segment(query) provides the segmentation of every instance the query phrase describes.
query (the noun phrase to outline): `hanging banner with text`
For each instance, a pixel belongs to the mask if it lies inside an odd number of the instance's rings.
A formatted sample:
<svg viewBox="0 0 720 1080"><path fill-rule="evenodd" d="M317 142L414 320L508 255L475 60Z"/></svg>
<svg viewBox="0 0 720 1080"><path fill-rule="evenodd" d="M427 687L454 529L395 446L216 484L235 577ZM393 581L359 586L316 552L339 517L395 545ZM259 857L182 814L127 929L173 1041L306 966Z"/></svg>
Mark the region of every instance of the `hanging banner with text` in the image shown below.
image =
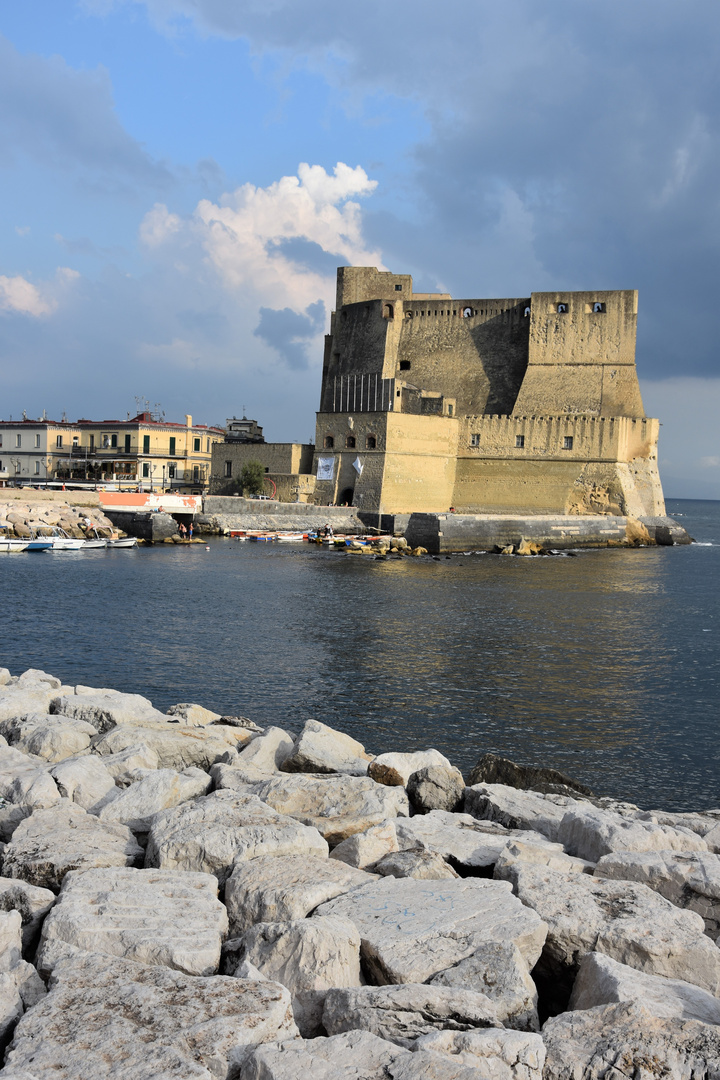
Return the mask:
<svg viewBox="0 0 720 1080"><path fill-rule="evenodd" d="M317 481L332 481L334 477L334 471L335 457L318 457L317 477Z"/></svg>

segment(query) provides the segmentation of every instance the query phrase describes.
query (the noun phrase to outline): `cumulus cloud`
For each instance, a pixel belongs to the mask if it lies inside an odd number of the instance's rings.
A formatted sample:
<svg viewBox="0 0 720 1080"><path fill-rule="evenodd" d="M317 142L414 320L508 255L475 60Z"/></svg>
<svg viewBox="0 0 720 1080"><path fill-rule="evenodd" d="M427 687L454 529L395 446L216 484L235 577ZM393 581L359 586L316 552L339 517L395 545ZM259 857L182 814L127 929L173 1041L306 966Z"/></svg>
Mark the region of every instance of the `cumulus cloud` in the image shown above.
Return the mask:
<svg viewBox="0 0 720 1080"><path fill-rule="evenodd" d="M25 315L37 318L49 315L57 309L62 291L80 275L70 268L61 267L57 269L55 281L39 287L20 275L12 276L0 275L0 313Z"/></svg>
<svg viewBox="0 0 720 1080"><path fill-rule="evenodd" d="M282 356L291 368L303 368L308 366L308 347L323 329L325 321L325 306L322 300L308 306L304 313L300 314L289 308L278 310L262 307L260 311L260 322L254 332L255 336L262 338Z"/></svg>

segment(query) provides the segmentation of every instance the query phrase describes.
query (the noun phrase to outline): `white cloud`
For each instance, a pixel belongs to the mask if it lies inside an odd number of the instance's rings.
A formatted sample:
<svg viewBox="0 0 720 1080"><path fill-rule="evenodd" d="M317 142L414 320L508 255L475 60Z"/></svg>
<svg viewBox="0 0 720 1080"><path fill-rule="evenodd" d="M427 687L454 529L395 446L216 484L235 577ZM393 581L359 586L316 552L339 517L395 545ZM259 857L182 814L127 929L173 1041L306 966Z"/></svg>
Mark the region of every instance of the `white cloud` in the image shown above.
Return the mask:
<svg viewBox="0 0 720 1080"><path fill-rule="evenodd" d="M12 276L0 275L0 313L21 314L38 318L52 314L57 309L61 294L67 285L80 276L77 272L69 268L61 267L56 272L55 281L47 283L39 287L20 275Z"/></svg>

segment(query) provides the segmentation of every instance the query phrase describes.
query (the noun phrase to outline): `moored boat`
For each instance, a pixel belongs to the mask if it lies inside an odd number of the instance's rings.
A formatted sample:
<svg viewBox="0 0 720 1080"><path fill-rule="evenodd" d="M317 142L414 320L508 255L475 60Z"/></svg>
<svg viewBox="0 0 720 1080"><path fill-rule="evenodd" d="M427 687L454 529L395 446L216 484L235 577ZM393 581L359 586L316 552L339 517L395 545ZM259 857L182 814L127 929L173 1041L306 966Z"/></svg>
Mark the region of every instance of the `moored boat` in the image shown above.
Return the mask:
<svg viewBox="0 0 720 1080"><path fill-rule="evenodd" d="M132 548L138 546L137 538L133 537L127 537L120 539L108 539L106 543L107 548Z"/></svg>
<svg viewBox="0 0 720 1080"><path fill-rule="evenodd" d="M25 539L10 537L6 535L0 535L0 552L17 552L27 550L30 541Z"/></svg>

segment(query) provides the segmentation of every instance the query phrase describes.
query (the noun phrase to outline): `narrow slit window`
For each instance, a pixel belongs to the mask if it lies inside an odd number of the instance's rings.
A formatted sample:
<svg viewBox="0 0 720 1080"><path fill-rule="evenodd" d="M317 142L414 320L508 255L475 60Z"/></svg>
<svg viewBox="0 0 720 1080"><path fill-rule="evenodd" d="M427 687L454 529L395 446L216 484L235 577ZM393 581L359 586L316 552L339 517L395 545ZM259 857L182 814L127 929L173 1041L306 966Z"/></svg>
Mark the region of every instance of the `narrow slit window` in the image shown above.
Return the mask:
<svg viewBox="0 0 720 1080"><path fill-rule="evenodd" d="M368 435L366 438L366 449L376 449L377 442L376 441L376 437L372 435Z"/></svg>
<svg viewBox="0 0 720 1080"><path fill-rule="evenodd" d="M479 433L472 433L470 437L470 443L472 447L479 447L480 443L480 437Z"/></svg>
<svg viewBox="0 0 720 1080"><path fill-rule="evenodd" d="M329 449L334 448L334 437L330 435L326 435L324 439L324 448Z"/></svg>
<svg viewBox="0 0 720 1080"><path fill-rule="evenodd" d="M356 440L354 436L348 435L346 438L346 448L353 449L356 447Z"/></svg>
<svg viewBox="0 0 720 1080"><path fill-rule="evenodd" d="M558 303L556 309L558 314L564 314L568 312L568 307L567 303Z"/></svg>
<svg viewBox="0 0 720 1080"><path fill-rule="evenodd" d="M574 443L574 438L571 436L565 436L563 439L563 449L568 450L572 450Z"/></svg>
<svg viewBox="0 0 720 1080"><path fill-rule="evenodd" d="M515 448L524 448L525 444L525 435L516 435L515 440Z"/></svg>

